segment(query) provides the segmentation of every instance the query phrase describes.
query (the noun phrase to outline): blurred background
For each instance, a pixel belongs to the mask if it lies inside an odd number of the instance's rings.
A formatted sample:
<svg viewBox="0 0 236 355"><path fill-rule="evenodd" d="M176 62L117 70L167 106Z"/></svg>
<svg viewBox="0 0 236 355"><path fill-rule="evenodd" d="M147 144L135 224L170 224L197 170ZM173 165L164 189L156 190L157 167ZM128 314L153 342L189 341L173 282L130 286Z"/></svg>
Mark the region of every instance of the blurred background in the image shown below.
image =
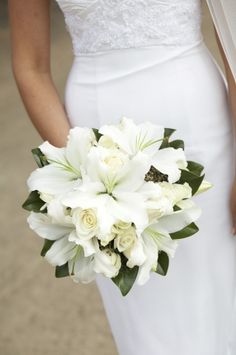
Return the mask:
<svg viewBox="0 0 236 355"><path fill-rule="evenodd" d="M9 31L6 0L0 0L0 134L0 190L1 194L0 235L0 355L113 355L117 354L99 294L94 283L87 285L78 285L68 278L59 280L54 278L54 269L44 260L39 255L43 241L28 229L26 222L27 213L21 209L21 204L27 196L26 179L35 166L30 151L34 147L38 146L42 141L34 129L25 111L15 84L11 70L11 52L9 40ZM64 25L64 19L56 4L52 2L52 45L51 49L53 77L63 102L64 86L71 65L73 57L70 39ZM215 40L213 29L209 13L204 4L203 30L207 44L217 60L222 65Z"/></svg>

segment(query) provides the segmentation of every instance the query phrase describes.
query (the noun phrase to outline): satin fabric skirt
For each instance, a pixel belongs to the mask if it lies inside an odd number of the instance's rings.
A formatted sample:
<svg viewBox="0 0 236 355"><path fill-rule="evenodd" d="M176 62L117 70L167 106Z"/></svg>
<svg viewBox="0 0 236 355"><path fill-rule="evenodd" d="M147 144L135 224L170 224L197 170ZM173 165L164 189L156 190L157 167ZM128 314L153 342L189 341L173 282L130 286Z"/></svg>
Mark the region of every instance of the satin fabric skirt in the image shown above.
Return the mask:
<svg viewBox="0 0 236 355"><path fill-rule="evenodd" d="M193 236L180 241L174 258L170 260L168 275L164 277L153 273L148 283L143 286L135 286L127 296L123 297L117 287L109 280L100 275L95 280L102 298L105 310L117 348L118 353L122 355L236 355L236 239L231 232L232 224L229 206L229 197L235 169L235 153L232 120L227 101L227 89L225 78L206 47L204 41L192 46L179 47L155 46L117 50L75 57L67 80L65 92L65 107L72 126L98 127L103 124L117 123L121 116L127 116L138 122L149 120L167 127L176 128L175 137L185 140L187 160L197 160L205 166L206 179L214 185L210 191L194 198L202 209L202 214L198 222L200 231Z"/></svg>

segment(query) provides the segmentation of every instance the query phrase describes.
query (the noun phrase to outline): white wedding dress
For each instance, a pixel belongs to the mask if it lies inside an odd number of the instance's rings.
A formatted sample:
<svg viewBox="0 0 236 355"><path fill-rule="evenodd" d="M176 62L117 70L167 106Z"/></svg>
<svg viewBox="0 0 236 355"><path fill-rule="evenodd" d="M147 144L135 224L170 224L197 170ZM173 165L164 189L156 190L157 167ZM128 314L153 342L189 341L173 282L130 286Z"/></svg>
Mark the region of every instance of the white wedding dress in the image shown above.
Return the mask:
<svg viewBox="0 0 236 355"><path fill-rule="evenodd" d="M71 125L97 127L106 123L116 123L124 115L138 122L149 120L177 130L176 136L185 140L187 160L196 160L205 166L206 179L215 185L210 191L194 197L203 210L198 223L200 231L192 237L180 241L175 257L171 259L168 275L164 277L153 273L145 286L135 286L127 296L123 297L117 287L109 280L99 275L96 280L119 355L236 355L236 239L231 232L232 224L229 207L229 196L235 168L235 157L232 121L227 101L227 86L223 75L206 47L201 34L201 0L57 0L65 16L66 25L71 34L75 58L68 77L65 92L65 106Z"/></svg>

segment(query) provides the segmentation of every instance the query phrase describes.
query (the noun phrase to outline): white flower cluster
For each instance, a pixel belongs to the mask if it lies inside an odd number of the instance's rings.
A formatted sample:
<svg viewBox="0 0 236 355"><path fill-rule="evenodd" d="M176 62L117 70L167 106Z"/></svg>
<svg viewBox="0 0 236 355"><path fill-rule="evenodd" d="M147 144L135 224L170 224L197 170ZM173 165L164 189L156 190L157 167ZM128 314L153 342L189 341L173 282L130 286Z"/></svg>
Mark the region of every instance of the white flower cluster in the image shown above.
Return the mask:
<svg viewBox="0 0 236 355"><path fill-rule="evenodd" d="M201 211L192 200L192 189L188 182L179 183L183 169L188 171L188 165L183 148L161 147L165 136L165 129L150 122L135 124L131 118L123 117L117 125L103 125L98 131L85 127L75 127L70 130L66 147L58 149L45 141L39 148L48 164L33 171L28 180L28 185L31 192L37 191L42 205L39 211L30 213L28 220L29 226L41 237L51 242L45 256L49 263L58 267L67 264L70 276L76 281L86 283L92 281L98 272L109 278L115 278L121 271L123 266L130 269L137 267L136 283L142 285L149 279L151 271L157 271L159 251L163 251L170 257L174 256L178 243L170 234L181 231L199 218ZM155 168L156 174L160 176L160 182L145 178L151 167Z"/></svg>

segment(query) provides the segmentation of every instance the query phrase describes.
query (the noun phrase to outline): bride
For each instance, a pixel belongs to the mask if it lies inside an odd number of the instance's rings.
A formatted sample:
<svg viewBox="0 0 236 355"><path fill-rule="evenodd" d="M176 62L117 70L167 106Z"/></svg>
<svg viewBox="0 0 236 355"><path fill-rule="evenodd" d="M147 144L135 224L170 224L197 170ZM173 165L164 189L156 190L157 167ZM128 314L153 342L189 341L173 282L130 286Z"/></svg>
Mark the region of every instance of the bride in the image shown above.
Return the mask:
<svg viewBox="0 0 236 355"><path fill-rule="evenodd" d="M221 71L206 46L201 34L201 0L56 0L65 16L66 26L72 37L74 59L66 84L64 106L60 100L52 79L50 68L50 0L9 0L11 31L13 72L23 101L32 121L42 138L59 147L64 145L70 128L77 125L82 126L98 127L103 124L117 122L122 115L133 118L137 122L148 120L177 129L179 137L185 140L187 158L204 164L207 178L214 186L207 194L196 196L203 212L199 222L200 230L195 237L182 240L166 277L154 274L145 286L134 286L131 292L123 299L113 282L98 276L96 280L119 354L125 355L236 355L236 242L233 236L236 232L236 193L234 132L236 116L235 53L232 44L232 22L226 20L225 14L230 16L230 11L223 12L222 6L227 8L229 1L223 6L220 0L209 0L210 9L217 29L219 46L225 65L226 77ZM225 31L228 23L230 32Z"/></svg>

